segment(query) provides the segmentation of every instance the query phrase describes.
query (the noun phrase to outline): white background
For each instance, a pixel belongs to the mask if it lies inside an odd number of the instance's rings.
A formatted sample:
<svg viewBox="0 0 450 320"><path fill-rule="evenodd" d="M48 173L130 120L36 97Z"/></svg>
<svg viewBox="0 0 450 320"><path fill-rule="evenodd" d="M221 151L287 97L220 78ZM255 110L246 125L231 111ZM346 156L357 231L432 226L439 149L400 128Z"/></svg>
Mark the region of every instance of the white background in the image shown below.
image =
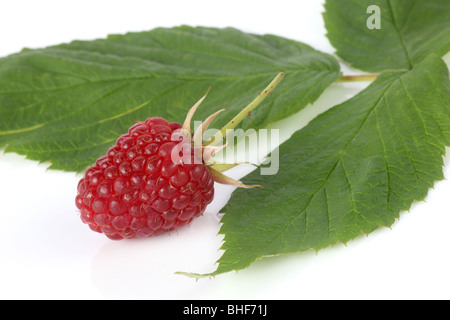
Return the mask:
<svg viewBox="0 0 450 320"><path fill-rule="evenodd" d="M217 197L208 208L206 214L178 232L147 239L115 242L91 231L80 220L74 204L77 183L80 177L74 174L47 170L48 164L38 164L15 154L0 154L0 299L446 299L450 298L450 216L449 212L450 181L437 182L425 202L415 204L409 214L404 212L391 229L385 228L342 245L320 251L276 257L257 262L247 269L198 281L173 273L177 271L208 272L215 270L214 262L220 257L219 212L230 196L232 188L217 186ZM219 27L233 26L247 32L262 34L270 33L301 41L328 53L334 52L327 39L322 17L323 1L264 1L235 0L219 1L91 1L14 1L0 1L0 57L20 51L23 47L36 48L77 40L88 40L104 37L108 34L148 30L161 26L173 27L183 24ZM284 138L324 110L349 98L365 87L368 83L339 83L331 85L316 103L283 123ZM239 179L248 168L237 168L230 174ZM450 162L446 157L445 176L450 176ZM345 74L358 72L343 66Z"/></svg>

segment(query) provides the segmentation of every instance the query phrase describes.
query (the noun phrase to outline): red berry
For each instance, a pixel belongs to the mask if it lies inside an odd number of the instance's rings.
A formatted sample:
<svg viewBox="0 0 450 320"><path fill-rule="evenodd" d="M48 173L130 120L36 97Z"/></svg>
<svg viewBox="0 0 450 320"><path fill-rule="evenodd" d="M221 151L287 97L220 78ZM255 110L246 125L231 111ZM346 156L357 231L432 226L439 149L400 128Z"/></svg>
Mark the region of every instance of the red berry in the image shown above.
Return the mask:
<svg viewBox="0 0 450 320"><path fill-rule="evenodd" d="M200 147L195 144L196 153L190 142L203 141L203 134L211 122L223 109L207 118L205 128L200 127L191 137L190 122L196 109L206 96L204 96L190 110L183 125L157 117L150 118L131 127L127 133L118 138L115 145L110 148L104 156L100 157L92 167L88 169L78 184L75 203L80 212L81 220L96 232L103 233L112 240L117 240L147 237L183 227L204 212L207 205L214 199L214 182L245 188L261 187L257 185L247 186L224 175L212 165L205 165L214 153L224 147L211 146L206 143Z"/></svg>
<svg viewBox="0 0 450 320"><path fill-rule="evenodd" d="M76 206L80 211L82 221L95 231L103 233L111 239L115 240L147 237L183 227L202 214L209 203L214 199L214 179L209 169L204 164L186 164L182 162L174 163L171 158L172 150L178 143L171 141L172 132L183 127L177 123L170 123L163 119L155 117L133 125L126 134L118 138L116 144L110 148L106 154L97 160L95 165L88 169L78 185L78 193L76 197Z"/></svg>

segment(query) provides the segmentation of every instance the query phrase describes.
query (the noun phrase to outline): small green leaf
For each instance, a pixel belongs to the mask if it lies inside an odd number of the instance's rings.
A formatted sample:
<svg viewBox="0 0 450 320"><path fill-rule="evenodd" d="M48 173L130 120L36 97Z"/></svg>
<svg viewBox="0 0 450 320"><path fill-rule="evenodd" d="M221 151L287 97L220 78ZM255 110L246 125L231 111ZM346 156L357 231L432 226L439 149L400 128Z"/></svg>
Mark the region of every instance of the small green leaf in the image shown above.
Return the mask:
<svg viewBox="0 0 450 320"><path fill-rule="evenodd" d="M264 186L263 190L236 190L224 210L220 234L224 234L223 255L219 260L217 270L205 276L210 276L245 268L259 258L313 249L318 250L338 242L344 243L362 234L367 234L381 226L391 226L402 210L407 210L415 200L423 200L436 180L443 179L442 169L445 146L450 144L450 85L448 69L441 59L433 55L421 62L408 72L383 74L365 90L354 97L322 114L280 146L280 171L274 176L261 176L258 169L242 181L247 184L259 184ZM197 278L202 275L186 274Z"/></svg>
<svg viewBox="0 0 450 320"><path fill-rule="evenodd" d="M339 56L356 68L371 72L377 72L399 70L409 70L428 55L432 53L442 56L450 50L450 1L446 0L360 0L356 1L338 0L326 0L324 17L330 43L336 48ZM377 6L379 10L379 16L377 10L372 10L373 6ZM374 24L373 19L378 19L378 25Z"/></svg>
<svg viewBox="0 0 450 320"><path fill-rule="evenodd" d="M211 87L211 92L196 114L196 120L202 120L219 109L227 108L228 112L224 112L213 125L218 129L249 103L280 72L285 72L286 76L282 84L264 104L241 124L243 128L263 128L273 122L294 114L318 98L325 88L340 77L339 65L333 57L319 52L304 44L272 35L256 35L244 33L235 29L192 28L184 26L171 29L160 28L147 32L114 35L95 41L79 41L38 50L28 50L0 59L0 148L5 147L6 152L15 152L26 156L31 159L51 162L51 168L72 171L82 171L107 150L136 121L141 121L153 116L160 116L172 121L182 122L191 106Z"/></svg>

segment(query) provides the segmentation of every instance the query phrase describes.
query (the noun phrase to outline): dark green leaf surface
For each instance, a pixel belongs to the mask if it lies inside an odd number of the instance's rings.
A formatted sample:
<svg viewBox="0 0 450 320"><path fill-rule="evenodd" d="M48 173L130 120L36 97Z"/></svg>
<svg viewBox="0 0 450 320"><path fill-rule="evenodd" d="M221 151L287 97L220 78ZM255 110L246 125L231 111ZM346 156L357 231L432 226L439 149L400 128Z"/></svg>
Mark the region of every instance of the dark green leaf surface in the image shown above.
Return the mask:
<svg viewBox="0 0 450 320"><path fill-rule="evenodd" d="M229 108L228 112L219 118L215 128L228 121L245 106L280 72L287 73L281 85L274 92L274 96L261 105L255 113L242 124L243 128L262 128L273 122L290 116L317 99L326 87L340 77L339 66L333 57L319 52L304 44L272 35L252 35L233 29L190 28L185 26L171 29L157 29L147 32L110 36L106 39L91 41L80 41L39 50L30 50L0 59L0 148L5 147L7 152L15 152L41 162L48 161L52 164L51 168L72 171L82 171L111 146L119 135L123 134L135 122L154 116L164 117L170 121L183 121L189 108L212 86L210 94L196 114L196 120L203 120L209 115L221 108Z"/></svg>
<svg viewBox="0 0 450 320"><path fill-rule="evenodd" d="M279 147L281 169L275 176L261 176L257 170L244 179L244 183L264 185L264 190L236 190L224 210L223 224L220 233L225 235L223 247L225 251L219 262L218 268L212 275L246 268L258 258L314 249L318 250L338 242L344 243L362 234L367 234L381 226L391 226L402 210L407 210L415 200L423 200L435 181L443 179L442 169L445 146L450 144L450 85L447 67L438 56L430 56L407 73L391 73L382 75L365 90L346 102L333 108L319 116Z"/></svg>
<svg viewBox="0 0 450 320"><path fill-rule="evenodd" d="M356 68L371 72L379 72L393 70L407 70L431 53L441 56L450 51L450 0L360 0L356 1L340 0L326 0L324 17L329 39L331 43L337 50L339 56ZM380 29L368 29L367 21L373 13L367 13L367 8L372 5L377 5L381 11L380 19L381 23Z"/></svg>

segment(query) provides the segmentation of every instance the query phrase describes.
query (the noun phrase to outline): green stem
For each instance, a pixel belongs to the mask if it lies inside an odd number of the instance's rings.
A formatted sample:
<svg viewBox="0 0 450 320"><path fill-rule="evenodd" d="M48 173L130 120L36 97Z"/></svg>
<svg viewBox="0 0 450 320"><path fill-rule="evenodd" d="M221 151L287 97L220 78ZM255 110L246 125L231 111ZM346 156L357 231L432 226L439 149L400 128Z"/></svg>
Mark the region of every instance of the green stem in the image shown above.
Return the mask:
<svg viewBox="0 0 450 320"><path fill-rule="evenodd" d="M259 93L257 97L245 108L237 115L227 124L215 135L211 139L209 143L206 143L206 145L216 145L220 143L226 136L227 130L233 129L244 119L258 106L262 103L265 98L270 95L272 90L280 83L285 74L280 72L271 83L267 87L263 92Z"/></svg>
<svg viewBox="0 0 450 320"><path fill-rule="evenodd" d="M348 82L367 81L374 81L378 76L378 74L372 74L368 75L351 75L343 76L337 81L342 82Z"/></svg>

